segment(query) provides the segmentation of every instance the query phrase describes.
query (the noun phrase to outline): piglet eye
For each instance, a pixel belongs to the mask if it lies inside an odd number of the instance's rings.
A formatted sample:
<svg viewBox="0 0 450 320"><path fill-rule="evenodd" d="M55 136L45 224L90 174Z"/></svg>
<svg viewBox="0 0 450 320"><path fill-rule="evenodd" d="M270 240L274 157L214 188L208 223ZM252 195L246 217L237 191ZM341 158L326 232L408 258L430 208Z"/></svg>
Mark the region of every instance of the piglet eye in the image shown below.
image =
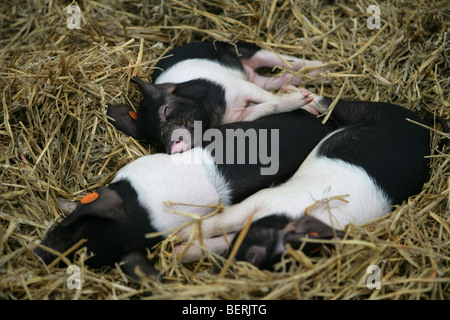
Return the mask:
<svg viewBox="0 0 450 320"><path fill-rule="evenodd" d="M171 108L166 105L162 105L159 109L159 113L160 117L164 119L168 116L169 116L170 112L171 112Z"/></svg>

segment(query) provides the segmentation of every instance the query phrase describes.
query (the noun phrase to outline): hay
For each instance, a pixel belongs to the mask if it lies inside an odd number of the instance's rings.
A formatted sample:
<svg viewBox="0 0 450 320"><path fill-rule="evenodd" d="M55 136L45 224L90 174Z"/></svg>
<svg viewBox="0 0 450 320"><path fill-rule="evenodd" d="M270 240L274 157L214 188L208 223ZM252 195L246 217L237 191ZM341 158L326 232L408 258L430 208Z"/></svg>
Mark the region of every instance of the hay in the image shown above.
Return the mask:
<svg viewBox="0 0 450 320"><path fill-rule="evenodd" d="M400 0L377 3L381 10L381 29L368 30L366 8L376 1L348 1L345 5L327 1L188 1L169 0L155 1L83 1L79 3L82 12L81 29L67 29L66 22L69 16L62 1L19 1L0 3L0 85L1 96L0 130L0 299L388 299L450 299L450 206L450 148L436 149L439 139L445 136L438 125L433 132L430 178L419 195L412 197L393 212L364 226L350 226L347 233L352 236L327 257L307 257L295 251L281 262L277 272L261 271L245 263L232 263L223 275L212 272L221 259L213 254L198 263L182 265L172 254L173 238L169 238L148 254L158 257L164 281L159 283L148 280L139 285L129 280L118 267L96 271L85 267L83 250L76 256L82 279L81 290L68 289L66 269L45 266L33 256L32 251L50 227L62 219L63 214L58 204L58 197L75 200L109 182L120 167L152 151L113 129L107 122L105 111L107 103L129 103L136 107L141 95L129 80L132 75L151 76L156 61L174 46L197 40L245 40L278 52L322 60L330 65L331 85L309 88L320 94L335 96L339 93L343 98L392 102L406 107L423 116L438 115L450 120L449 9L447 1L420 2L416 5ZM366 285L370 275L366 270L371 264L380 267L381 289L369 289Z"/></svg>

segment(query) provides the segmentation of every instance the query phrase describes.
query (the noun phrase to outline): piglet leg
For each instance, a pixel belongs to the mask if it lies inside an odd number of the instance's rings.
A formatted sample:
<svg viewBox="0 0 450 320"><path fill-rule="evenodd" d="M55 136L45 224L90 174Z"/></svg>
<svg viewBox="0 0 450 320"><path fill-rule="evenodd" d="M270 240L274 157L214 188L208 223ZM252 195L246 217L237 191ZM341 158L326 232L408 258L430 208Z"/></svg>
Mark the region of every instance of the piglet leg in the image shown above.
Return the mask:
<svg viewBox="0 0 450 320"><path fill-rule="evenodd" d="M229 92L226 98L227 102L227 108L221 123L228 123L240 121L251 121L259 118L265 116L278 113L287 112L303 108L316 116L321 111L310 106L314 98L309 96L312 94L308 90L296 88L289 91L290 92L283 91L281 95L276 95L259 87L252 83L242 79L236 86L240 92Z"/></svg>
<svg viewBox="0 0 450 320"><path fill-rule="evenodd" d="M323 96L318 96L308 91L309 92L308 97L310 98L311 102L303 106L301 107L314 115L318 115L326 113L330 104L326 101L322 101ZM290 94L294 94L296 92L305 93L305 89L296 87L292 85L288 84L289 85L285 85L280 89L280 93L288 95Z"/></svg>
<svg viewBox="0 0 450 320"><path fill-rule="evenodd" d="M233 105L226 113L224 119L224 123L239 121L251 121L269 115L278 113L289 112L299 109L304 109L314 115L320 115L328 110L314 101L319 98L307 90L302 88L298 88L291 85L284 86L280 91L281 95L275 95L262 89L247 81L243 81L241 87L241 94L234 101Z"/></svg>
<svg viewBox="0 0 450 320"><path fill-rule="evenodd" d="M284 94L278 97L273 101L266 102L247 107L243 115L243 120L250 121L272 114L284 112L288 112L302 108L306 109L306 110L315 115L319 115L318 114L317 110L309 107L305 108L304 107L310 104L313 100L313 98L308 96L312 93L305 89L299 89L299 90L288 94Z"/></svg>
<svg viewBox="0 0 450 320"><path fill-rule="evenodd" d="M206 250L221 255L225 253L229 247L235 236L235 233L229 233L225 236L218 236L203 240L204 245ZM200 260L200 259L203 254L202 249L198 242L194 242L189 248L186 252L181 258L181 262L187 263ZM188 245L185 241L185 243L180 244L175 247L175 253L179 255L185 250Z"/></svg>
<svg viewBox="0 0 450 320"><path fill-rule="evenodd" d="M327 79L325 71L321 66L325 65L321 62L316 60L306 60L287 55L277 54L265 49L262 49L258 51L248 59L243 59L241 60L247 73L249 80L260 87L269 90L277 90L287 83L297 86L302 84L309 83L325 82ZM288 72L279 77L269 77L260 75L257 70L263 67L272 68L279 67L295 72L305 68L305 72L294 75L293 73Z"/></svg>

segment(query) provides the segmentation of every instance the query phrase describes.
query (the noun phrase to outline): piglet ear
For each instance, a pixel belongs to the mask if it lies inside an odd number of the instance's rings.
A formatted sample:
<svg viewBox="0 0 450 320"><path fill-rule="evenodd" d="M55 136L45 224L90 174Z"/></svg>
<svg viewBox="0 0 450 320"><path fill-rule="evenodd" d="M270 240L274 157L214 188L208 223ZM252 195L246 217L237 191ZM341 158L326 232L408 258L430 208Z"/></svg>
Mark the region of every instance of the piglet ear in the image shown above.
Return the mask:
<svg viewBox="0 0 450 320"><path fill-rule="evenodd" d="M80 204L78 204L76 208L66 219L62 221L60 225L64 227L68 227L80 219L87 217L91 217L115 220L124 217L126 214L123 208L123 203L122 199L117 192L106 187L96 192L89 194L82 198Z"/></svg>
<svg viewBox="0 0 450 320"><path fill-rule="evenodd" d="M176 87L177 86L173 83L167 83L155 85L149 83L144 81L138 77L136 76L132 78L132 81L136 83L138 87L144 96L149 96L156 97L160 95L162 93L173 93Z"/></svg>
<svg viewBox="0 0 450 320"><path fill-rule="evenodd" d="M331 239L335 237L342 237L346 234L343 231L337 230L331 227L319 220L309 215L305 215L298 219L291 222L286 226L284 230L289 234L290 233L295 237L302 237L309 236L310 238L327 239Z"/></svg>
<svg viewBox="0 0 450 320"><path fill-rule="evenodd" d="M300 247L301 243L301 238L308 237L314 239L325 239L342 238L346 235L343 231L337 230L327 225L316 218L306 215L288 224L285 228L286 234L283 239L284 244L289 243L294 248ZM321 243L313 242L308 242L303 246L303 251L309 254L315 254L321 249L322 245Z"/></svg>
<svg viewBox="0 0 450 320"><path fill-rule="evenodd" d="M133 111L131 107L127 105L122 104L117 106L108 105L107 114L110 118L109 120L117 129L134 138L139 140L143 140L144 138L138 128L137 121L137 114Z"/></svg>
<svg viewBox="0 0 450 320"><path fill-rule="evenodd" d="M150 95L151 96L155 96L158 92L159 88L156 86L144 81L143 80L136 76L134 77L132 77L132 81L137 84L138 87L144 96Z"/></svg>

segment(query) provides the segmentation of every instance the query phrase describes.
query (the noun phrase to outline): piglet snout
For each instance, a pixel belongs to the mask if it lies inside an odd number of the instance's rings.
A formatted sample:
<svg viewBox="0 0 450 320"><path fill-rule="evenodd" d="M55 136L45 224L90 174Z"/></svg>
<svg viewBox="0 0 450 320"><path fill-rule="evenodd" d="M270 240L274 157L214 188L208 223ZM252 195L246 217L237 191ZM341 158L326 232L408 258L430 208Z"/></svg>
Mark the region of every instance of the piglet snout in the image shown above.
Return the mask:
<svg viewBox="0 0 450 320"><path fill-rule="evenodd" d="M187 144L183 139L183 137L180 137L179 139L175 141L171 141L169 144L170 152L170 154L181 153L187 151L189 148Z"/></svg>

